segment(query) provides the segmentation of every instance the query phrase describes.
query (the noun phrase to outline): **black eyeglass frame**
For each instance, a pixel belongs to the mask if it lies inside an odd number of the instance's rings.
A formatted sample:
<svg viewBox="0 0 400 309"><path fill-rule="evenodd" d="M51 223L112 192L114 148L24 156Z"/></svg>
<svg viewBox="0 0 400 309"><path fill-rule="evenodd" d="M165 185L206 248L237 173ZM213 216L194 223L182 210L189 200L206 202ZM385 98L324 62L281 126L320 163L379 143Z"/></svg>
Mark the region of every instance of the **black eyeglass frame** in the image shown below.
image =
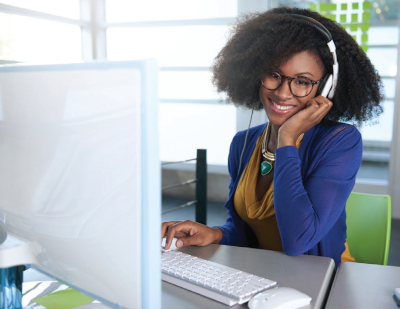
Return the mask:
<svg viewBox="0 0 400 309"><path fill-rule="evenodd" d="M289 81L289 88L293 96L301 98L304 97L308 96L312 91L313 90L313 86L320 83L320 82L323 78L321 80L315 81L307 77L303 76L301 77L310 81L312 85L311 89L309 93L303 96L298 96L294 94L291 88L291 82L298 77L293 77L282 75L276 72L275 74L279 75L281 81L279 85L274 89L267 88L264 84L263 80L261 78L261 82L263 86L265 89L273 91L279 88L282 84L285 78L286 79Z"/></svg>

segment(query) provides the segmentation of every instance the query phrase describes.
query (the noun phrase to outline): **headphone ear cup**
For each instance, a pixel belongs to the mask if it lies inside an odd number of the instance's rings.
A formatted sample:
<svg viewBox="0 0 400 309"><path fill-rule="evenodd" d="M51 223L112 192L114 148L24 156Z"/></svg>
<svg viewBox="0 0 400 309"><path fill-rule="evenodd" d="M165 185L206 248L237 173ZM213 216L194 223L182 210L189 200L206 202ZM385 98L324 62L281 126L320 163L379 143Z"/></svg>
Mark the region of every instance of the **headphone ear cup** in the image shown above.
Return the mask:
<svg viewBox="0 0 400 309"><path fill-rule="evenodd" d="M333 96L333 92L332 95L331 95L333 83L333 76L331 75L329 75L328 80L326 82L321 94L321 96L331 99L332 99Z"/></svg>
<svg viewBox="0 0 400 309"><path fill-rule="evenodd" d="M321 95L321 94L325 88L327 82L330 76L330 74L325 74L323 78L321 80L319 84L318 89L316 95L317 96Z"/></svg>

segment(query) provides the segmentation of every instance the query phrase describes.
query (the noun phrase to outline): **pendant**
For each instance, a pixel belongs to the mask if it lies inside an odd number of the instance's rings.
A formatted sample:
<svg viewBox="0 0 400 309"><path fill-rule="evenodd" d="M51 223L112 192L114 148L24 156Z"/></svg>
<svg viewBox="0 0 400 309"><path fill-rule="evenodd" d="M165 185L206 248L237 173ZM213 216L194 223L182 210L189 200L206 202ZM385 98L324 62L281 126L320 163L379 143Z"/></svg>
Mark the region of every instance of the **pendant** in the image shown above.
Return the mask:
<svg viewBox="0 0 400 309"><path fill-rule="evenodd" d="M272 164L270 162L266 161L265 161L261 163L261 172L262 176L264 176L270 173L273 168Z"/></svg>

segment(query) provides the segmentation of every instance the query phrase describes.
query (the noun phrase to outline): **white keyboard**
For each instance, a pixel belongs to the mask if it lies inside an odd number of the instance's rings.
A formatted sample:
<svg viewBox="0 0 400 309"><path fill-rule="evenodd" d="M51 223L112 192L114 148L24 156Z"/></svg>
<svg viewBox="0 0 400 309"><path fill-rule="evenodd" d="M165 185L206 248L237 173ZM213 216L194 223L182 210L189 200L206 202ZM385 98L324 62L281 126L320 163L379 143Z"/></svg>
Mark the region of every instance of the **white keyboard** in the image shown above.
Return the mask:
<svg viewBox="0 0 400 309"><path fill-rule="evenodd" d="M231 306L237 304L242 304L248 301L255 295L262 291L276 286L277 282L216 263L177 251L169 251L161 250L162 255L161 260L162 280Z"/></svg>

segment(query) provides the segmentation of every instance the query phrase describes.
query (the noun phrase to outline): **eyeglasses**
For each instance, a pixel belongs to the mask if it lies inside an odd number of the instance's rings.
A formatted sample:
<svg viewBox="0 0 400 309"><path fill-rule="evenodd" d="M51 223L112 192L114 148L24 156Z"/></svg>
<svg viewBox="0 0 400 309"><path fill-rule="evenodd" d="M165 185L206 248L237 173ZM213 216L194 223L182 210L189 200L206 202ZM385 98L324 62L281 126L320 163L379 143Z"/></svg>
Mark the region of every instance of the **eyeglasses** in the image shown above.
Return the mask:
<svg viewBox="0 0 400 309"><path fill-rule="evenodd" d="M284 79L288 79L289 83L289 88L292 94L297 97L304 97L310 94L312 90L314 85L319 83L321 81L314 81L308 78L303 76L293 77L282 75L276 72L270 73L265 75L261 82L264 87L269 90L274 90L278 89L281 85ZM292 80L294 82L292 85Z"/></svg>

